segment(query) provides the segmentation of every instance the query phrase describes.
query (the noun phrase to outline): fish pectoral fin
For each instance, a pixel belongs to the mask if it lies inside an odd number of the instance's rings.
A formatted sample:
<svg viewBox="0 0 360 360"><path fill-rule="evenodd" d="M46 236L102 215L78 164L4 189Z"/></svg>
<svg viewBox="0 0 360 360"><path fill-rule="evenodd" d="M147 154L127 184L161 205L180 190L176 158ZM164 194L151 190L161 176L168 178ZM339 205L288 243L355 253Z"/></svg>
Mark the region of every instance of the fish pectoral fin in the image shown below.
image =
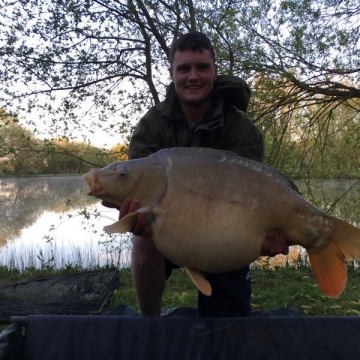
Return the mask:
<svg viewBox="0 0 360 360"><path fill-rule="evenodd" d="M122 219L110 225L103 227L104 231L110 234L115 233L125 233L131 231L137 222L138 214L137 212L132 212L123 217Z"/></svg>
<svg viewBox="0 0 360 360"><path fill-rule="evenodd" d="M186 272L196 287L197 287L200 292L206 296L210 296L212 293L212 291L210 283L205 278L204 274L198 271L193 269L189 269L188 267L184 266L184 268Z"/></svg>

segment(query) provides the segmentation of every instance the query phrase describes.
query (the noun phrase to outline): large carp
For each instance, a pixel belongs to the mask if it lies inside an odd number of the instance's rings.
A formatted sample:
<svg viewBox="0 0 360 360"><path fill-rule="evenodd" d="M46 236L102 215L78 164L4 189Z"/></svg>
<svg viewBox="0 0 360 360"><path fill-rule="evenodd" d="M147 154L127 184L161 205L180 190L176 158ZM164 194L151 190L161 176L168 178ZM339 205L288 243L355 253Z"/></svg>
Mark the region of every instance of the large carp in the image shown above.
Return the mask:
<svg viewBox="0 0 360 360"><path fill-rule="evenodd" d="M262 245L268 233L276 230L285 237L290 245L302 245L307 251L314 274L322 291L329 297L336 297L343 291L347 280L345 259L360 259L360 229L325 213L306 201L294 188L291 182L284 176L270 167L255 161L208 148L172 148L162 150L146 158L113 163L102 169L93 169L84 176L91 190L88 194L119 206L128 198L139 200L141 207L134 213L129 214L114 224L103 228L109 233L123 233L131 230L136 222L138 213L147 213L151 227L154 244L163 255L179 266L183 266L197 287L206 295L211 295L211 288L200 272L227 272L244 267L260 256Z"/></svg>

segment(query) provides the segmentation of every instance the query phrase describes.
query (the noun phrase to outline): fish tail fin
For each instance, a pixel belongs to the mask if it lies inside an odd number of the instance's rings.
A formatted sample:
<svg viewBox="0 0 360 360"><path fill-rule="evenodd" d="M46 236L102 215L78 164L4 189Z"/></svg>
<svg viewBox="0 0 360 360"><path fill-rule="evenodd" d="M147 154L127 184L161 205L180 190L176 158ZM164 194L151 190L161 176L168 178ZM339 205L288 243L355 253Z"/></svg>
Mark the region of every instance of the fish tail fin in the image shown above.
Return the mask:
<svg viewBox="0 0 360 360"><path fill-rule="evenodd" d="M329 297L338 297L344 289L347 281L347 273L345 260L349 260L360 259L360 230L344 221L333 217L331 217L333 224L334 231L327 245L322 248L314 250L308 248L308 253L312 269L319 285L324 294Z"/></svg>

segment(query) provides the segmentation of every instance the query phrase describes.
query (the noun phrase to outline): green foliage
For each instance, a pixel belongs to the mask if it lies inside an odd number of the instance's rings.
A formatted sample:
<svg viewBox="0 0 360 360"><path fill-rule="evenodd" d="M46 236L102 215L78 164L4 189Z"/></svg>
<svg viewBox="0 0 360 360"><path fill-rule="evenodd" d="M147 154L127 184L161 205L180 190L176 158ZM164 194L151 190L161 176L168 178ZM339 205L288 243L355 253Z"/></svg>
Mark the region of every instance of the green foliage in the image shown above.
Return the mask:
<svg viewBox="0 0 360 360"><path fill-rule="evenodd" d="M39 142L33 137L32 132L26 129L17 123L16 120L11 119L11 115L4 115L0 120L0 168L2 168L4 173L13 173L17 175L22 175L25 173L35 174L41 172L42 166L43 166L41 157L38 156L39 148Z"/></svg>
<svg viewBox="0 0 360 360"><path fill-rule="evenodd" d="M313 123L314 114L322 110L320 105L309 106L299 111L293 111L287 124L271 124L266 132L266 161L292 178L335 178L342 177L347 178L360 176L359 163L360 159L359 124L359 112L342 104L318 117L317 122Z"/></svg>
<svg viewBox="0 0 360 360"><path fill-rule="evenodd" d="M52 141L43 141L43 151L42 149L43 156L46 162L46 170L42 173L50 173L54 174L63 173L84 173L93 167L103 167L114 161L114 158L109 151L97 148L89 144L71 141L64 139L53 139Z"/></svg>
<svg viewBox="0 0 360 360"><path fill-rule="evenodd" d="M0 70L0 102L18 114L38 114L28 122L37 131L45 123L49 134L64 135L71 141L72 130L117 134L131 135L134 123L149 107L163 98L168 81L167 62L170 44L182 33L196 29L206 32L212 39L215 47L220 73L239 75L250 83L253 95L248 114L266 136L266 162L289 175L296 177L328 176L358 176L360 89L358 75L360 64L359 47L360 29L357 21L360 11L356 1L336 2L328 0L284 1L272 2L268 0L250 1L219 0L214 2L205 1L125 2L110 0L101 3L92 1L50 2L33 0L14 2L6 0L0 17L0 31L3 35L0 50L1 59ZM85 163L103 164L107 155L81 144L63 143L47 142L42 154L29 168L39 171L40 161L50 161L53 171L81 171L85 167L75 157L82 158ZM62 164L64 157L72 153L72 161ZM24 145L34 150L36 145L32 142ZM13 166L3 171L15 171Z"/></svg>
<svg viewBox="0 0 360 360"><path fill-rule="evenodd" d="M24 175L47 174L85 173L94 167L102 167L107 165L112 162L126 159L127 155L127 147L119 145L110 150L99 149L85 142L80 142L70 141L65 138L60 138L48 140L41 140L34 135L31 131L20 125L3 112L3 118L0 117L0 174L12 175L16 175L20 176Z"/></svg>

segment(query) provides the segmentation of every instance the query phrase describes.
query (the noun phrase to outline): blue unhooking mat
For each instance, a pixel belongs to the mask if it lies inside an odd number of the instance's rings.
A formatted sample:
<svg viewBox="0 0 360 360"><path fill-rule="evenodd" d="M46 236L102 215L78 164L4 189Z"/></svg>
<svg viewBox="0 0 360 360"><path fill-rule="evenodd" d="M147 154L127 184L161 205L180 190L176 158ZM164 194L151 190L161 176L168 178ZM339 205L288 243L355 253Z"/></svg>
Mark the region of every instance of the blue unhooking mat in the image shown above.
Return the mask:
<svg viewBox="0 0 360 360"><path fill-rule="evenodd" d="M160 360L195 360L199 359L210 360L226 359L233 360L241 359L272 360L305 360L360 359L360 318L350 317L280 317L220 318L197 318L173 317L145 318L129 316L29 316L26 325L22 359L27 360L49 359L54 360L127 360L134 359L145 360L149 359Z"/></svg>
<svg viewBox="0 0 360 360"><path fill-rule="evenodd" d="M176 308L163 311L163 316L156 318L143 318L135 311L121 303L117 308L110 311L111 315L95 315L87 316L31 315L26 318L25 329L25 336L21 335L21 329L15 322L0 334L0 360L39 360L43 359L60 360L98 360L127 359L151 360L190 359L235 360L239 359L274 360L334 360L360 359L360 317L311 317L299 316L296 309L273 309L256 313L251 318L195 318L195 308Z"/></svg>

